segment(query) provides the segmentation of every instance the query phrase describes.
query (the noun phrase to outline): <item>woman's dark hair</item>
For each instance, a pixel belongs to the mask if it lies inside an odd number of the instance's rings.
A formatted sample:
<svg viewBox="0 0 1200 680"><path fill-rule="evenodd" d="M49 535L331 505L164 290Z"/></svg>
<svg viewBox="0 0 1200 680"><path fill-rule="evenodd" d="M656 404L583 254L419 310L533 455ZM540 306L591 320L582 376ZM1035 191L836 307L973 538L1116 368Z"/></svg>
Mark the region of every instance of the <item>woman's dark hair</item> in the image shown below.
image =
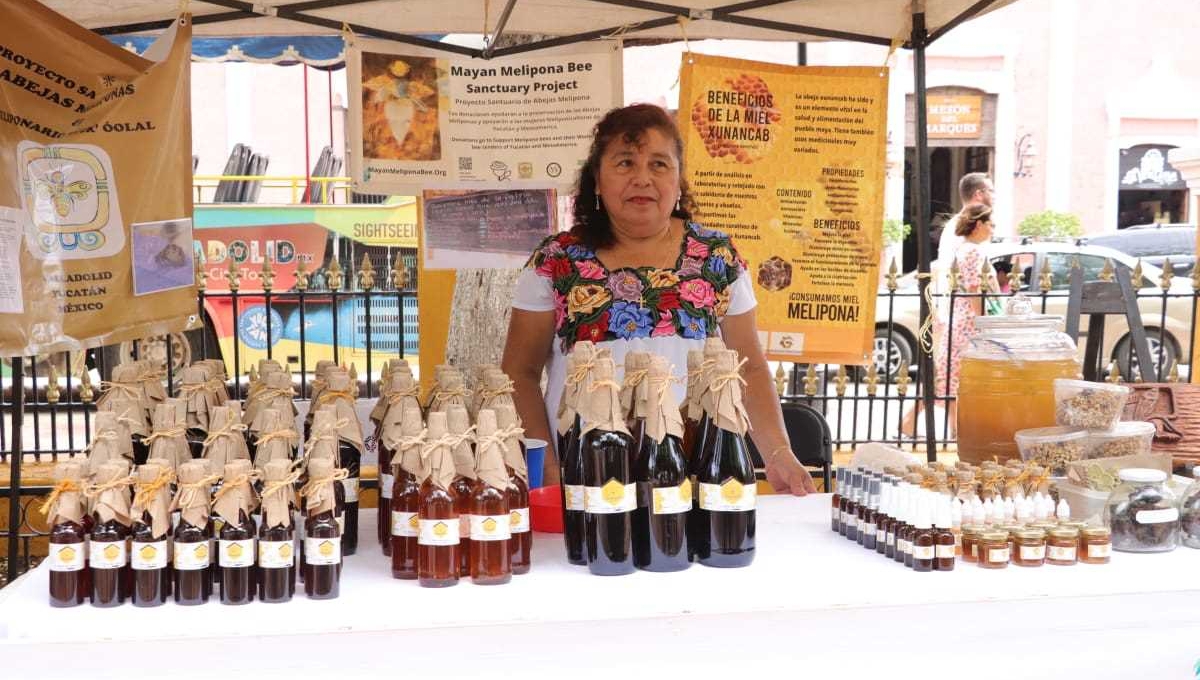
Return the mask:
<svg viewBox="0 0 1200 680"><path fill-rule="evenodd" d="M680 196L678 208L672 210L671 216L687 221L692 219L695 212L695 203L683 174L683 142L679 131L669 114L663 108L649 104L635 104L610 110L595 126L593 140L586 161L580 169L573 197L573 212L574 224L571 231L588 247L594 249L611 245L614 240L610 220L604 207L597 208L596 176L599 170L601 157L612 141L619 139L630 144L639 144L648 130L655 129L671 140L680 165Z"/></svg>
<svg viewBox="0 0 1200 680"><path fill-rule="evenodd" d="M974 203L964 207L957 222L955 230L955 234L961 237L966 237L972 234L981 222L985 222L991 219L992 212L992 208L980 203Z"/></svg>

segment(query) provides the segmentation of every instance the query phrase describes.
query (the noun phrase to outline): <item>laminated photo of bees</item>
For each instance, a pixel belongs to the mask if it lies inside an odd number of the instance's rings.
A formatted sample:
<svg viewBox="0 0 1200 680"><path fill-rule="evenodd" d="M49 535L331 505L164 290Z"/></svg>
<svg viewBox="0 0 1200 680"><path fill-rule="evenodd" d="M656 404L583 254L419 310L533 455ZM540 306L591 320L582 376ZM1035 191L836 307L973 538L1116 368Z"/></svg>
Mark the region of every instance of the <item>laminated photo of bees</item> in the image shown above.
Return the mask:
<svg viewBox="0 0 1200 680"><path fill-rule="evenodd" d="M194 286L194 246L192 236L192 222L190 217L172 220L132 224L131 228L133 248L132 253L134 295L138 296Z"/></svg>
<svg viewBox="0 0 1200 680"><path fill-rule="evenodd" d="M438 59L363 52L362 57L363 159L426 161L441 159L441 142L439 126Z"/></svg>

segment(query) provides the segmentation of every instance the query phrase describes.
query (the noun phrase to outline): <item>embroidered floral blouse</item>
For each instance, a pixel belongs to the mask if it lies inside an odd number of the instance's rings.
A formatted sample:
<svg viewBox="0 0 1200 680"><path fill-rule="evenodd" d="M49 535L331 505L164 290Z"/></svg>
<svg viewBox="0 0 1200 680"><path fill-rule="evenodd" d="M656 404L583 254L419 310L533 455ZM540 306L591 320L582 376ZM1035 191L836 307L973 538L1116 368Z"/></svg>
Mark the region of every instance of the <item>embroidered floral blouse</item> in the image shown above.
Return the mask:
<svg viewBox="0 0 1200 680"><path fill-rule="evenodd" d="M702 348L705 337L719 335L719 324L726 315L738 315L756 306L749 278L741 275L746 267L728 235L689 222L685 228L674 268L647 267L608 269L592 250L567 231L547 237L534 252L518 282L513 308L531 311L555 311L555 340L548 365L549 379L546 397L550 415L556 411L565 375L565 356L577 340L589 340L612 350L614 361L621 366L626 350L648 351L668 357L679 377L685 375L687 350ZM685 384L676 385L677 396L682 398Z"/></svg>

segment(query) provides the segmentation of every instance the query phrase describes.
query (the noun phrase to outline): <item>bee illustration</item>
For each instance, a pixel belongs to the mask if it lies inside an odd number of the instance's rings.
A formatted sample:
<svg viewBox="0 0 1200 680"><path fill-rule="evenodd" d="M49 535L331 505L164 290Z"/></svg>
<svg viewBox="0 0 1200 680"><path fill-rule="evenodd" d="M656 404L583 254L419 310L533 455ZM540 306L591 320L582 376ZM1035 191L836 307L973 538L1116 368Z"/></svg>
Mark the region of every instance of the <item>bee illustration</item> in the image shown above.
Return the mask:
<svg viewBox="0 0 1200 680"><path fill-rule="evenodd" d="M69 184L65 183L66 177L62 171L55 171L49 174L48 180L37 180L37 186L40 198L48 198L53 202L55 210L59 217L66 218L74 207L76 200L86 199L92 190L92 185L84 181L76 181Z"/></svg>

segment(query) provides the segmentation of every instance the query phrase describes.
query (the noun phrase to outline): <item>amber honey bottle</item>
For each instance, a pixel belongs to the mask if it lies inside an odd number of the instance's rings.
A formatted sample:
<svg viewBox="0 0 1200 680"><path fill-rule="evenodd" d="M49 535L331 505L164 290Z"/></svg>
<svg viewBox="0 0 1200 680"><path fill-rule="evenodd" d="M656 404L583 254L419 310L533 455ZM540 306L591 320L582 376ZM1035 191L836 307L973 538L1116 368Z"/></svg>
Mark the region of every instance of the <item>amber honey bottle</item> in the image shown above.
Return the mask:
<svg viewBox="0 0 1200 680"><path fill-rule="evenodd" d="M261 526L259 530L257 556L258 568L258 594L261 602L275 603L288 601L294 596L296 576L294 544L294 531L292 517L294 502L294 483L300 474L291 471L291 464L283 459L268 462L263 472L265 479L262 497L263 510Z"/></svg>
<svg viewBox="0 0 1200 680"><path fill-rule="evenodd" d="M49 567L49 600L52 607L70 607L82 604L90 592L90 582L86 551L88 530L85 526L82 498L82 486L83 464L69 461L57 464L54 472L55 486L46 505L47 520L51 527L47 557L46 561Z"/></svg>
<svg viewBox="0 0 1200 680"><path fill-rule="evenodd" d="M700 488L698 478L703 455L709 446L709 442L715 435L715 427L712 421L713 398L711 392L711 381L717 355L726 350L723 341L717 337L706 338L699 374L696 399L699 405L699 415L692 447L686 454L689 458L689 476L693 490L693 507L698 508ZM688 517L688 534L689 550L694 560L701 542L705 527L701 523L702 518L698 512L692 511Z"/></svg>
<svg viewBox="0 0 1200 680"><path fill-rule="evenodd" d="M473 485L476 475L476 466L474 446L474 429L470 425L470 417L465 407L457 403L447 407L446 412L450 435L453 439L452 454L456 475L451 487L456 499L460 530L459 554L460 558L460 576L465 578L471 575L470 566L471 516Z"/></svg>
<svg viewBox="0 0 1200 680"><path fill-rule="evenodd" d="M517 575L528 573L531 568L532 544L533 537L530 524L529 503L528 471L525 456L525 449L522 438L523 433L513 405L508 404L498 404L493 409L496 413L499 431L505 436L505 464L510 476L508 491L511 537L509 545L512 556L512 572Z"/></svg>
<svg viewBox="0 0 1200 680"><path fill-rule="evenodd" d="M392 460L392 468L395 476L391 509L391 562L393 578L409 580L417 578L417 567L419 524L420 486L426 475L420 452L426 440L420 409L414 406L404 408L402 421L398 424L394 433L385 433L385 437L397 451Z"/></svg>
<svg viewBox="0 0 1200 680"><path fill-rule="evenodd" d="M138 469L134 500L131 513L135 517L131 530L130 558L134 585L131 602L136 606L147 607L163 605L170 596L171 584L168 544L170 529L170 486L174 476L166 459L151 459Z"/></svg>
<svg viewBox="0 0 1200 680"><path fill-rule="evenodd" d="M337 518L337 496L336 489L345 473L335 468L332 460L328 458L310 458L307 471L308 481L301 492L305 503L304 579L305 593L310 599L332 599L338 597L340 591L341 555L341 528Z"/></svg>
<svg viewBox="0 0 1200 680"><path fill-rule="evenodd" d="M132 582L128 556L128 540L130 533L130 506L128 465L120 461L112 461L101 466L97 476L98 483L89 492L95 498L94 523L90 536L89 561L91 572L91 604L98 607L112 607L123 603L131 594Z"/></svg>
<svg viewBox="0 0 1200 680"><path fill-rule="evenodd" d="M459 549L460 529L455 495L451 488L456 474L451 451L453 441L448 435L446 413L441 411L430 412L428 419L428 440L421 450L421 457L430 474L421 485L418 512L419 531L418 540L418 583L424 587L447 587L458 584L460 566Z"/></svg>
<svg viewBox="0 0 1200 680"><path fill-rule="evenodd" d="M877 540L879 498L881 491L880 480L873 476L868 483L868 498L866 506L863 512L863 528L860 533L861 543L865 549L875 551Z"/></svg>
<svg viewBox="0 0 1200 680"><path fill-rule="evenodd" d="M927 497L919 500L912 538L912 567L914 571L921 572L932 571L936 553L932 523L930 519L930 505L932 500Z"/></svg>
<svg viewBox="0 0 1200 680"><path fill-rule="evenodd" d="M383 555L390 556L391 552L391 533L390 528L392 497L394 492L395 480L392 464L394 451L383 444L377 435L379 461L378 465L379 473L379 494L377 518L377 539L380 543Z"/></svg>
<svg viewBox="0 0 1200 680"><path fill-rule="evenodd" d="M934 524L934 539L935 552L934 569L940 571L953 571L955 564L956 543L955 536L951 529L952 520L949 502L941 502Z"/></svg>
<svg viewBox="0 0 1200 680"><path fill-rule="evenodd" d="M173 579L172 588L176 605L194 605L206 603L212 591L212 581L208 572L211 560L210 541L212 527L209 515L209 504L211 484L217 478L208 474L209 466L204 460L182 465L178 471L178 490L171 507L180 511L180 519L173 535Z"/></svg>
<svg viewBox="0 0 1200 680"><path fill-rule="evenodd" d="M634 477L638 495L638 506L632 517L634 564L638 568L650 571L680 571L690 566L687 538L687 517L692 508L692 493L681 443L682 424L679 409L671 392L671 373L667 359L655 356L651 361L644 391L635 396L645 414L643 432L634 469Z"/></svg>
<svg viewBox="0 0 1200 680"><path fill-rule="evenodd" d="M250 483L250 461L242 460L226 464L224 470L224 483L216 495L214 503L214 511L222 520L222 526L218 536L218 561L220 577L220 594L222 604L244 604L252 601L255 589L256 550L255 539L257 532L250 510L252 491Z"/></svg>
<svg viewBox="0 0 1200 680"><path fill-rule="evenodd" d="M858 542L858 533L861 503L865 495L862 485L863 479L861 469L856 469L851 476L851 493L847 508L846 527L846 538L851 541Z"/></svg>
<svg viewBox="0 0 1200 680"><path fill-rule="evenodd" d="M416 409L416 418L420 421L420 404L417 398L418 389L414 382L407 364L401 361L393 364L386 408L379 423L376 440L379 452L380 492L379 511L377 515L377 531L384 555L391 556L392 542L391 506L396 484L395 469L399 462L399 452L396 445L397 438L401 436L401 423L408 408Z"/></svg>
<svg viewBox="0 0 1200 680"><path fill-rule="evenodd" d="M511 551L508 544L511 537L508 487L509 475L503 459L504 437L497 435L496 415L493 410L485 408L478 412L478 464L477 475L470 497L470 514L469 574L474 584L487 585L509 583L512 574Z"/></svg>

